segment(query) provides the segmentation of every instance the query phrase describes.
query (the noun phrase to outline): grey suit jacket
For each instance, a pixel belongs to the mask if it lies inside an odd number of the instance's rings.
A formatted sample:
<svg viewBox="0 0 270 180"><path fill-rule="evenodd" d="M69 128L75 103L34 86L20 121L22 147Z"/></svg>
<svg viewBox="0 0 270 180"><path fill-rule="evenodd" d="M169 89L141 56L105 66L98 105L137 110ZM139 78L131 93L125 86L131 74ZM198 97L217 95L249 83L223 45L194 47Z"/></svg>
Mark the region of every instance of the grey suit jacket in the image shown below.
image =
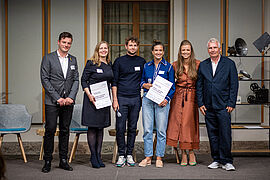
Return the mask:
<svg viewBox="0 0 270 180"><path fill-rule="evenodd" d="M79 81L79 77L77 61L75 57L69 54L68 55L68 68L66 78L64 78L64 74L63 74L61 65L56 51L44 56L42 60L40 71L41 83L45 90L45 104L49 105L53 105L56 106L57 104L57 100L62 97L68 97L74 100L75 102L77 91L78 93Z"/></svg>

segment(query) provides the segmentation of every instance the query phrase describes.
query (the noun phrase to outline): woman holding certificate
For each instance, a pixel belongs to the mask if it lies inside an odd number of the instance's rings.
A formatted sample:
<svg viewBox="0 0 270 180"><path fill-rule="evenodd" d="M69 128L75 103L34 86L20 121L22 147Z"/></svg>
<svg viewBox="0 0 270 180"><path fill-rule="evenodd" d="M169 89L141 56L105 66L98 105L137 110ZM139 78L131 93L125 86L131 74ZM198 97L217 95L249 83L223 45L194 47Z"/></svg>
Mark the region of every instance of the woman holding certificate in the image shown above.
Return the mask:
<svg viewBox="0 0 270 180"><path fill-rule="evenodd" d="M82 125L88 126L87 139L91 154L90 162L91 162L93 168L105 167L105 166L101 159L101 153L103 138L103 129L111 125L110 106L99 108L95 105L96 100L91 91L91 87L97 85L97 83L106 82L109 91L111 82L113 78L113 75L109 53L109 44L105 41L100 41L96 46L93 56L88 60L83 72L81 79L81 84L84 91L84 96L82 112ZM104 92L104 88L99 90Z"/></svg>
<svg viewBox="0 0 270 180"><path fill-rule="evenodd" d="M153 153L153 134L154 124L156 129L157 133L156 158L156 167L163 167L162 157L164 156L166 143L166 133L167 127L168 117L170 106L169 102L172 98L175 90L174 79L174 71L172 65L163 58L164 52L164 45L160 41L154 40L152 47L152 52L154 59L144 65L144 69L142 75L141 86L144 90L144 95L142 101L142 113L144 132L143 136L144 142L144 153L146 158L142 160L139 164L139 166L144 167L151 164ZM160 103L153 102L155 101L155 96L147 96L147 92L153 90L149 88L153 87L156 91L156 96L160 97L164 96ZM155 88L155 79L159 80L159 87ZM171 84L168 90L167 88L167 84ZM162 84L166 84L163 87Z"/></svg>
<svg viewBox="0 0 270 180"><path fill-rule="evenodd" d="M195 155L193 149L199 149L199 121L198 108L195 88L197 76L197 70L199 66L200 61L195 59L194 51L192 45L187 39L181 42L178 54L178 59L173 63L173 67L175 71L176 85L176 91L171 103L167 133L167 144L177 148L178 143L179 141L179 147L182 155L181 166L187 166L187 164L194 166L197 164ZM189 162L188 164L187 149L189 152Z"/></svg>

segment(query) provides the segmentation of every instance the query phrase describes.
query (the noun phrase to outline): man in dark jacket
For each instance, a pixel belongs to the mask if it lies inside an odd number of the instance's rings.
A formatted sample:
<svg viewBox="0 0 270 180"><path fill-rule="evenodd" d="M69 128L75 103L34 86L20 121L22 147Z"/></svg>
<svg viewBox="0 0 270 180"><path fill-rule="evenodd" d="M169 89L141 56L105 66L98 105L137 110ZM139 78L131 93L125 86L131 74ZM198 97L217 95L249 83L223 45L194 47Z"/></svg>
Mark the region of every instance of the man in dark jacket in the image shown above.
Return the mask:
<svg viewBox="0 0 270 180"><path fill-rule="evenodd" d="M211 151L211 155L213 159L213 163L211 163L207 168L214 169L221 167L228 171L235 170L235 167L232 165L233 161L231 153L231 145L232 141L231 132L231 115L230 113L234 110L236 102L238 90L238 76L235 64L232 60L226 57L220 55L220 44L217 39L211 38L208 42L208 52L211 57L207 59L200 63L198 71L197 87L196 91L198 100L198 105L202 114L205 115L206 126L210 143Z"/></svg>

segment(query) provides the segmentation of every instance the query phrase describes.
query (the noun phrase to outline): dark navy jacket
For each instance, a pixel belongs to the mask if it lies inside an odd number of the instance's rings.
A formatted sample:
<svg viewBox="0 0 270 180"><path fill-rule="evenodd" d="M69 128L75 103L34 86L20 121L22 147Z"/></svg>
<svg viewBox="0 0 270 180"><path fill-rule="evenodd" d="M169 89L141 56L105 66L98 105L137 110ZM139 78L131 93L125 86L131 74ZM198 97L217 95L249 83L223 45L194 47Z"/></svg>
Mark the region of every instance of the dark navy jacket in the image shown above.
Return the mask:
<svg viewBox="0 0 270 180"><path fill-rule="evenodd" d="M154 60L151 61L145 64L144 67L142 76L141 81L141 87L142 87L144 83L148 83L148 79L151 79L151 82L152 84L158 75L169 81L173 83L173 84L166 97L165 98L168 102L172 99L175 92L175 85L174 70L171 64L168 62L163 58L160 62L157 68L155 68ZM148 89L144 89L144 92L148 92Z"/></svg>
<svg viewBox="0 0 270 180"><path fill-rule="evenodd" d="M219 109L224 109L229 106L235 108L238 90L238 76L236 67L234 61L226 57L221 56L214 76L213 78L213 73L211 59L209 58L200 63L198 71L198 77L196 85L196 92L198 100L198 106L200 107L204 105L206 108Z"/></svg>

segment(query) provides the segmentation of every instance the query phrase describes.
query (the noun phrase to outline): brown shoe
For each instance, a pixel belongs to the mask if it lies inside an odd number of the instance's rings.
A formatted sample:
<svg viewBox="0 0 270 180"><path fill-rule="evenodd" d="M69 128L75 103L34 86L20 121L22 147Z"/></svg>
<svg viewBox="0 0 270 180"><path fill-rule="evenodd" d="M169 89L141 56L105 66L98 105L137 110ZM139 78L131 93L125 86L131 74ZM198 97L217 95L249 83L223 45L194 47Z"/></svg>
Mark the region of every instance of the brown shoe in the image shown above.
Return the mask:
<svg viewBox="0 0 270 180"><path fill-rule="evenodd" d="M156 160L156 167L158 168L162 168L163 167L163 163L162 160Z"/></svg>
<svg viewBox="0 0 270 180"><path fill-rule="evenodd" d="M140 167L145 167L151 165L151 160L152 159L148 160L146 158L142 160L139 164Z"/></svg>

